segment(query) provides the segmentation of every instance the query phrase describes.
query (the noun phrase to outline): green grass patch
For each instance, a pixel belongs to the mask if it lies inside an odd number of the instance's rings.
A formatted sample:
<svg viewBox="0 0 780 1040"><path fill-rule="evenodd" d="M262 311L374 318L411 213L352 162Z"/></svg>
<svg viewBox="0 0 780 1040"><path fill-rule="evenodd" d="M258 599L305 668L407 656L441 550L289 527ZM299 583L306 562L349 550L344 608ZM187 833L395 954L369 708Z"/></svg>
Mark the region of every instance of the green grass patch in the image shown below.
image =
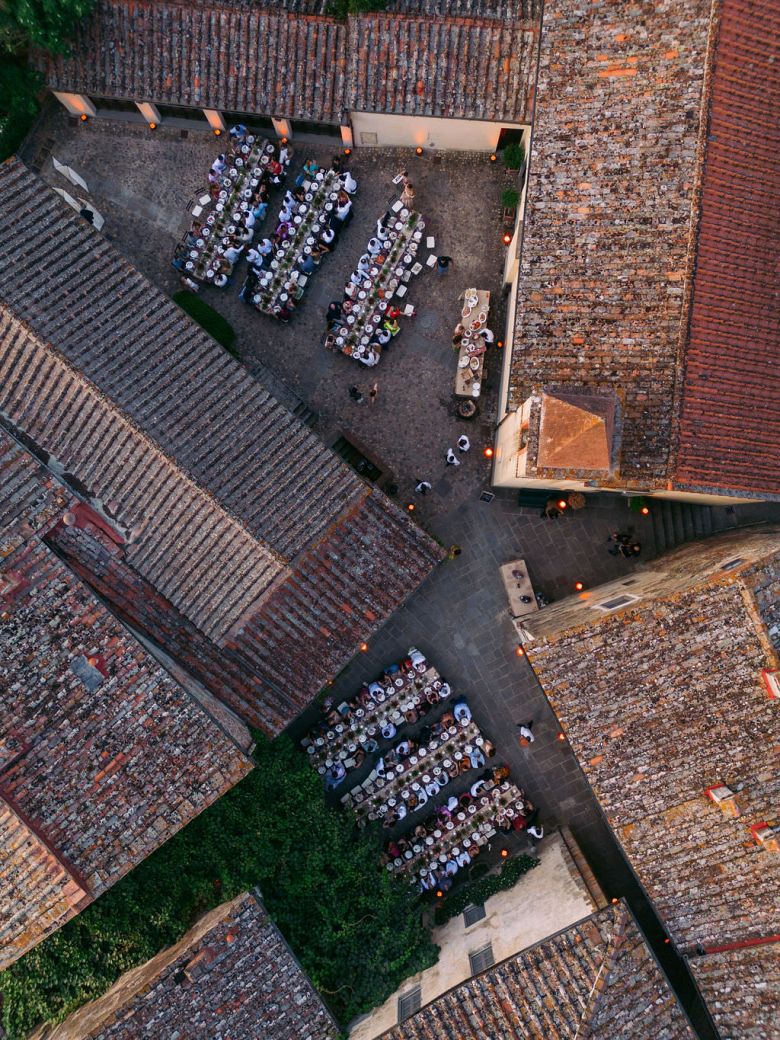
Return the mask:
<svg viewBox="0 0 780 1040"><path fill-rule="evenodd" d="M239 352L235 346L236 335L235 331L229 322L213 308L198 296L186 290L180 290L173 294L173 301L179 305L184 311L235 358L240 358Z"/></svg>

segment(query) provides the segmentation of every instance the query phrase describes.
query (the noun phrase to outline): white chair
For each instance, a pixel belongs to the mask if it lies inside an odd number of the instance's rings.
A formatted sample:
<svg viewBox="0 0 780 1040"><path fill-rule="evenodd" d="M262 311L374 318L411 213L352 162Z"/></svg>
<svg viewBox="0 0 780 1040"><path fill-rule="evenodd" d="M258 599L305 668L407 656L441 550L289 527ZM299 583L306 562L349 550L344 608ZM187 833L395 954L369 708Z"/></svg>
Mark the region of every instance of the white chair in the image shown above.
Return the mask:
<svg viewBox="0 0 780 1040"><path fill-rule="evenodd" d="M199 217L203 211L203 207L198 204L193 207L192 212L193 217Z"/></svg>
<svg viewBox="0 0 780 1040"><path fill-rule="evenodd" d="M395 294L399 297L403 297L407 292L407 285L399 285L395 291Z"/></svg>
<svg viewBox="0 0 780 1040"><path fill-rule="evenodd" d="M426 266L430 268L434 266L437 261L437 257L431 253L428 258L426 262Z"/></svg>
<svg viewBox="0 0 780 1040"><path fill-rule="evenodd" d="M198 202L200 206L204 207L210 203L211 199L210 194L206 194L198 198Z"/></svg>
<svg viewBox="0 0 780 1040"><path fill-rule="evenodd" d="M403 311L404 316L409 317L414 317L416 313L414 306L410 304L406 304Z"/></svg>

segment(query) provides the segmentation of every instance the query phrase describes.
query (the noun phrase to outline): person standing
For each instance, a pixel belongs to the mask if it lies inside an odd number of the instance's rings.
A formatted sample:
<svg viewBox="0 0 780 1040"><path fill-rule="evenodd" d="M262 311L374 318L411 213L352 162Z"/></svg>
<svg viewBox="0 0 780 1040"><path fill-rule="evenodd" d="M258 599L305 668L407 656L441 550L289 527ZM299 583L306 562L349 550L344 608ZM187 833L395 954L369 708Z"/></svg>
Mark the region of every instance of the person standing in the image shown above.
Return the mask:
<svg viewBox="0 0 780 1040"><path fill-rule="evenodd" d="M454 466L459 466L460 462L455 455L452 448L448 448L446 455L446 464Z"/></svg>
<svg viewBox="0 0 780 1040"><path fill-rule="evenodd" d="M447 256L437 256L437 270L440 275L446 274L453 261L451 257Z"/></svg>
<svg viewBox="0 0 780 1040"><path fill-rule="evenodd" d="M353 385L349 389L349 396L355 403L360 404L364 403L365 399L361 391L358 387Z"/></svg>
<svg viewBox="0 0 780 1040"><path fill-rule="evenodd" d="M525 724L516 723L516 725L520 732L520 738L521 743L528 744L533 743L535 739L532 732L533 720L532 720Z"/></svg>
<svg viewBox="0 0 780 1040"><path fill-rule="evenodd" d="M414 491L424 496L429 490L432 490L432 485L429 481L421 480L417 482Z"/></svg>
<svg viewBox="0 0 780 1040"><path fill-rule="evenodd" d="M468 452L470 448L470 441L468 437L464 434L459 437L458 442L458 447L460 452L463 453Z"/></svg>
<svg viewBox="0 0 780 1040"><path fill-rule="evenodd" d="M369 404L374 404L378 395L379 389L378 382L375 381L370 388L368 396Z"/></svg>

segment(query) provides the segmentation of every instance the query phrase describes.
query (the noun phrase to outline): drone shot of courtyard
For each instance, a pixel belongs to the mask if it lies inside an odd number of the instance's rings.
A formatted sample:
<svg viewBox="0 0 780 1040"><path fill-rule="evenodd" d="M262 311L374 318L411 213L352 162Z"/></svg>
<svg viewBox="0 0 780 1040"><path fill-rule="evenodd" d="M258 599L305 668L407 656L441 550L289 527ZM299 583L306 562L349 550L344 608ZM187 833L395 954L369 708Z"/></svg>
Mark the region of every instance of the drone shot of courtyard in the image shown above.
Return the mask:
<svg viewBox="0 0 780 1040"><path fill-rule="evenodd" d="M0 19L0 1039L30 1040L780 1040L780 0L4 0Z"/></svg>

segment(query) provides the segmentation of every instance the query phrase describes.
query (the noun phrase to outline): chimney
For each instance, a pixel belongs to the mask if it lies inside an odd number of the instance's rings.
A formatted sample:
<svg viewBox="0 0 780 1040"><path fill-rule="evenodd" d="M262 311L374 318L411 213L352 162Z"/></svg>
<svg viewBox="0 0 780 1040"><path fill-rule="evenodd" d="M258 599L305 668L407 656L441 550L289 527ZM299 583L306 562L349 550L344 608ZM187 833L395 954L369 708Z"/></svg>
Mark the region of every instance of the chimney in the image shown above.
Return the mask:
<svg viewBox="0 0 780 1040"><path fill-rule="evenodd" d="M752 825L750 830L755 842L769 852L780 852L780 839L778 836L778 828L766 822L762 822Z"/></svg>
<svg viewBox="0 0 780 1040"><path fill-rule="evenodd" d="M737 804L735 793L728 787L722 784L718 784L706 789L704 793L714 804L718 805L722 812L726 815L732 818L738 818L741 814L741 810Z"/></svg>

